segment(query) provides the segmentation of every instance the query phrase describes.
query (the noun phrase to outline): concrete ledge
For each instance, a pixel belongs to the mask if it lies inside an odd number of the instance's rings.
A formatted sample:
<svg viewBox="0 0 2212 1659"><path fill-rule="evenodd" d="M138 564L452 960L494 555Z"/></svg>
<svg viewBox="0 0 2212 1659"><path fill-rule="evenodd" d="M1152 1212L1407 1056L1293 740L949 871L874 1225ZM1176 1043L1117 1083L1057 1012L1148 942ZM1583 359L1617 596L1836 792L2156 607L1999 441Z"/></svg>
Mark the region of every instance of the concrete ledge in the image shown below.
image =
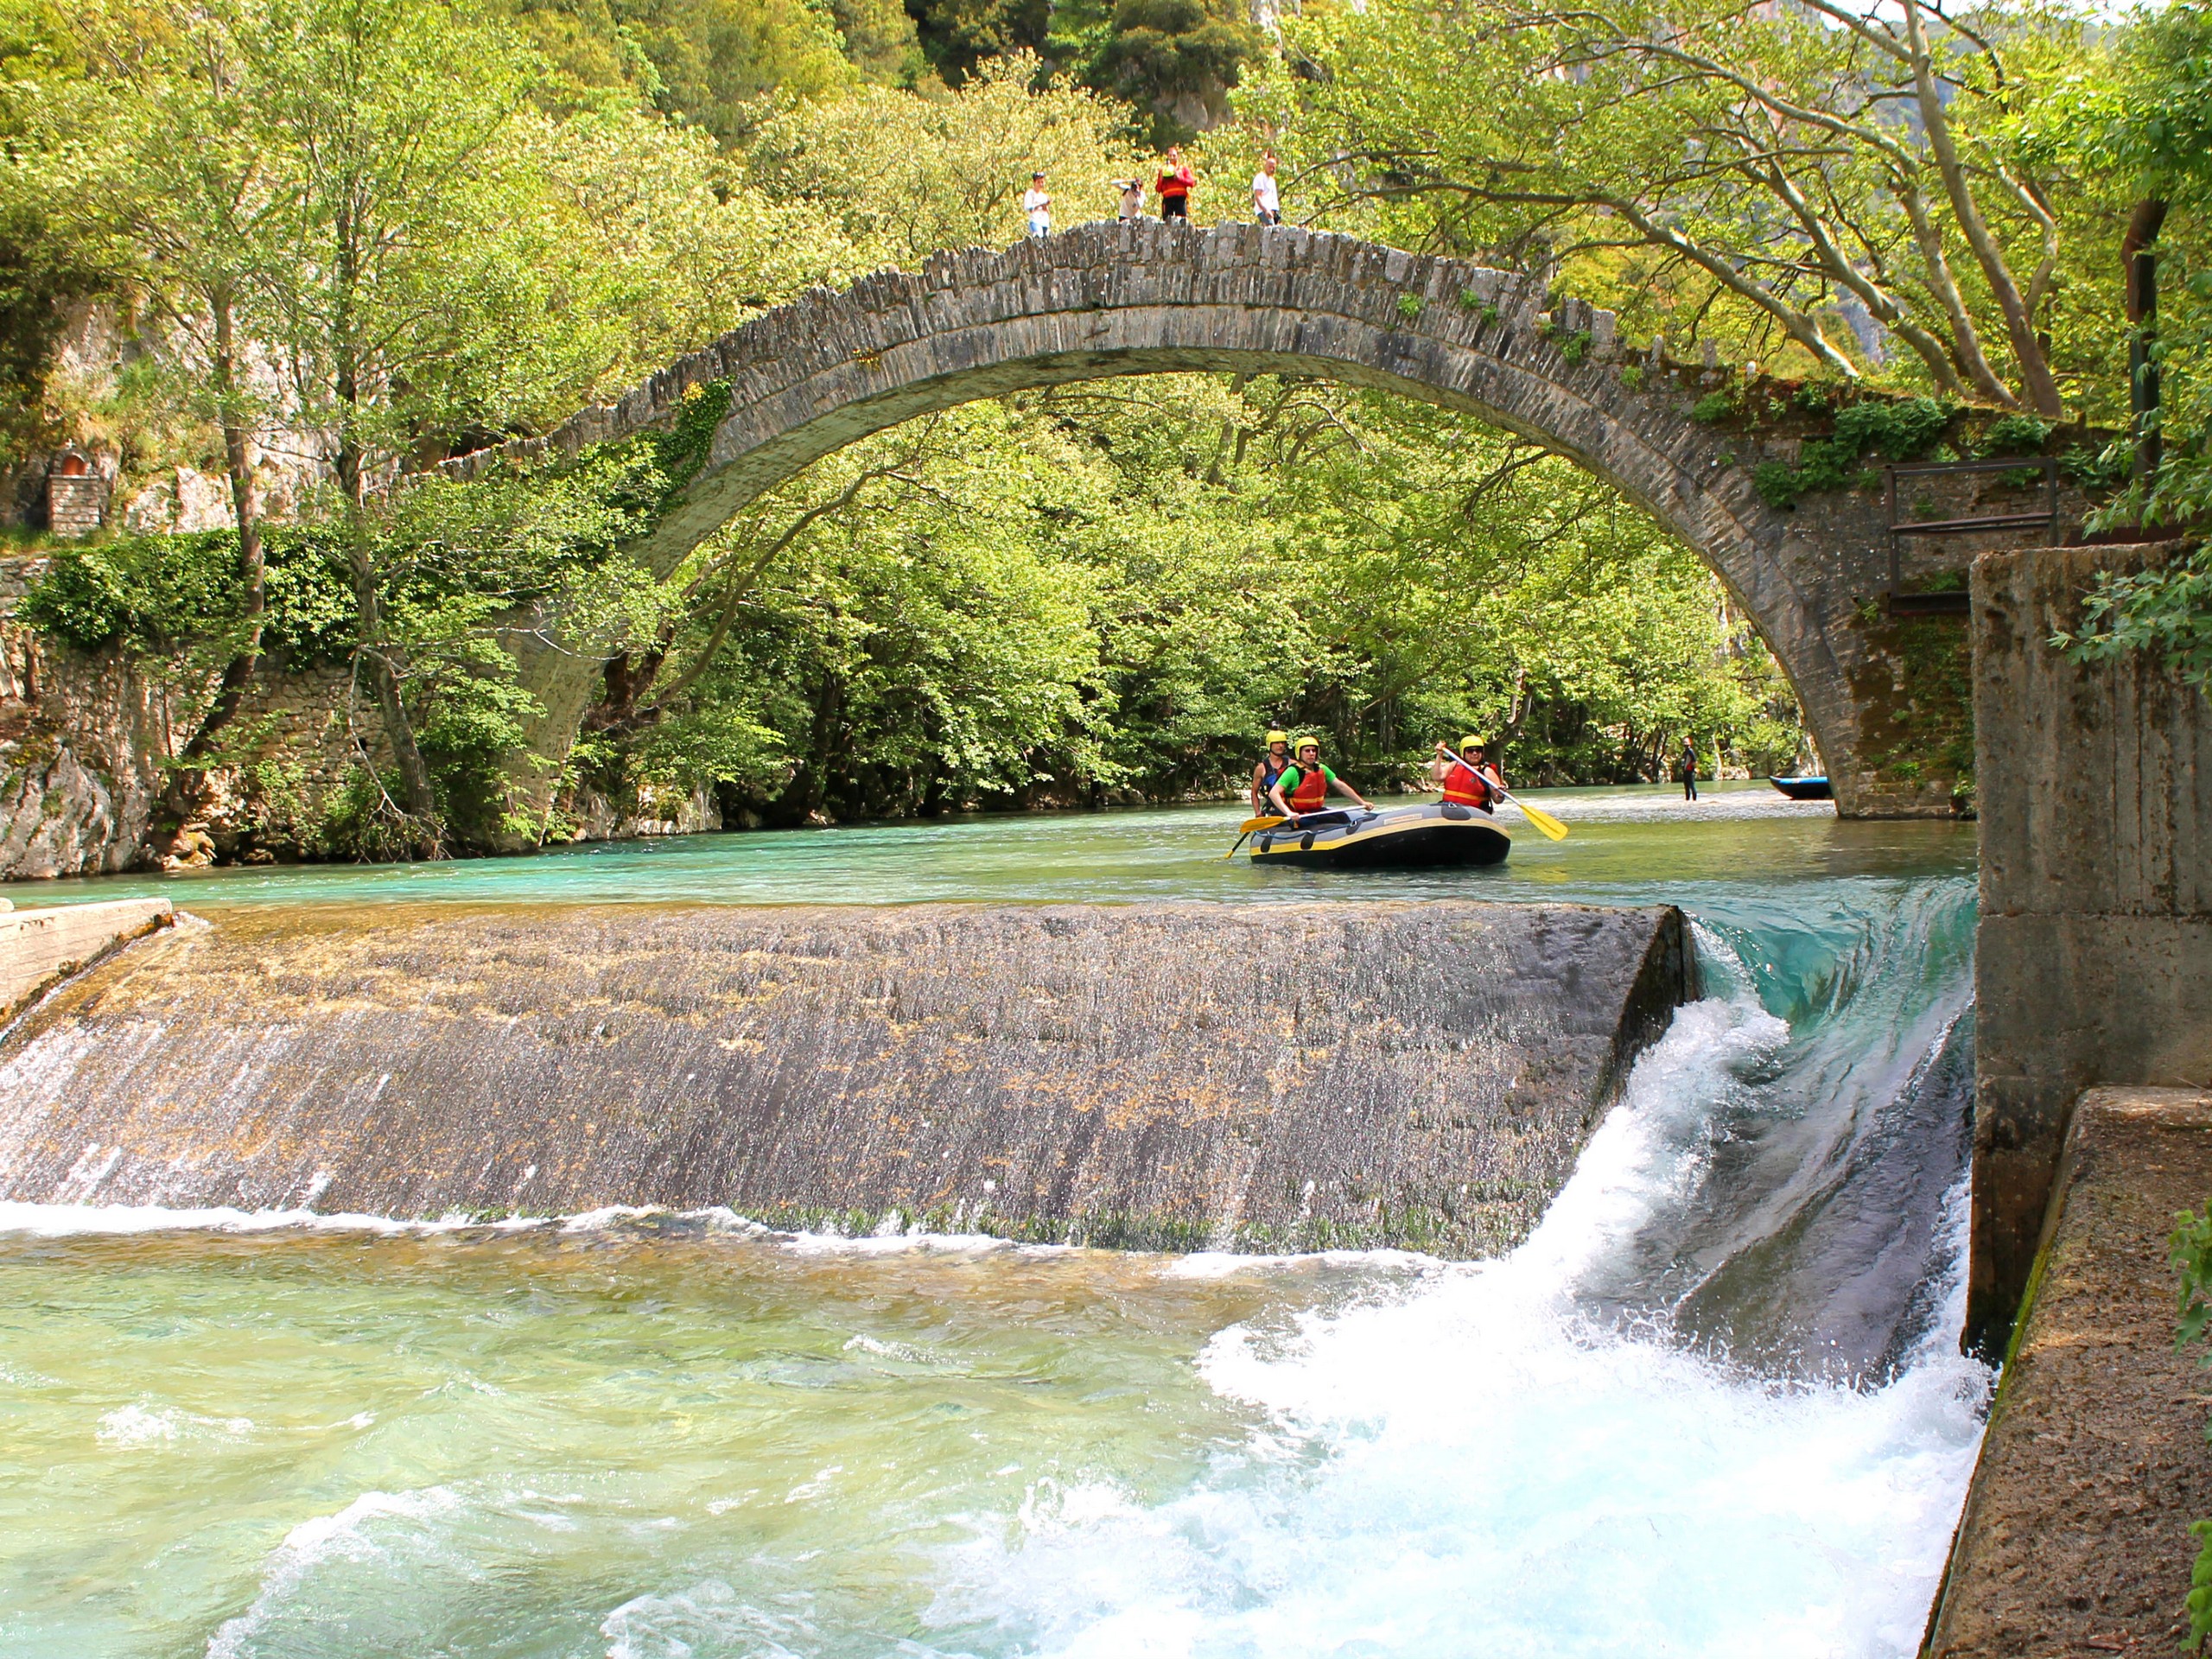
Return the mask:
<svg viewBox="0 0 2212 1659"><path fill-rule="evenodd" d="M2175 1279L2165 1259L2174 1215L2212 1197L2212 1091L2109 1087L2088 1091L2074 1111L2032 1278L1931 1625L1927 1653L1936 1659L2075 1653L2177 1653L2186 1635L2185 1603L2196 1545L2189 1523L2212 1515L2212 1452L2204 1442L2209 1382L2195 1353L2175 1352Z"/></svg>
<svg viewBox="0 0 2212 1659"><path fill-rule="evenodd" d="M1472 1258L1512 1248L1536 1224L1635 1055L1694 986L1694 960L1679 910L1350 901L1323 906L447 906L231 914L219 929L178 930L79 979L43 1001L0 1043L0 1198L37 1202L327 1208L404 1217L570 1213L608 1205L727 1206L774 1224L865 1230L888 1224L1146 1248L1298 1249L1395 1243Z"/></svg>
<svg viewBox="0 0 2212 1659"><path fill-rule="evenodd" d="M58 981L86 967L115 948L174 923L174 908L168 899L134 899L0 913L0 1021L12 1018Z"/></svg>

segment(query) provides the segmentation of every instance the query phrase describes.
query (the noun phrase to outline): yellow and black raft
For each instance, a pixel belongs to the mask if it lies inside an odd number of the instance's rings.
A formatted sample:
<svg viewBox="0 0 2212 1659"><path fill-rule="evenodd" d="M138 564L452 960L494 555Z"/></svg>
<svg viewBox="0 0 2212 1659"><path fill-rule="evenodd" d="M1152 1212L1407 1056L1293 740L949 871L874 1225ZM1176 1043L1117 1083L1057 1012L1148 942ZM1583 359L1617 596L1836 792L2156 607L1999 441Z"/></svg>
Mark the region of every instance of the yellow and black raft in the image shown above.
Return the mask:
<svg viewBox="0 0 2212 1659"><path fill-rule="evenodd" d="M1249 855L1253 863L1332 868L1405 868L1494 865L1506 860L1511 842L1489 814L1453 802L1379 810L1332 810L1274 821L1253 831Z"/></svg>

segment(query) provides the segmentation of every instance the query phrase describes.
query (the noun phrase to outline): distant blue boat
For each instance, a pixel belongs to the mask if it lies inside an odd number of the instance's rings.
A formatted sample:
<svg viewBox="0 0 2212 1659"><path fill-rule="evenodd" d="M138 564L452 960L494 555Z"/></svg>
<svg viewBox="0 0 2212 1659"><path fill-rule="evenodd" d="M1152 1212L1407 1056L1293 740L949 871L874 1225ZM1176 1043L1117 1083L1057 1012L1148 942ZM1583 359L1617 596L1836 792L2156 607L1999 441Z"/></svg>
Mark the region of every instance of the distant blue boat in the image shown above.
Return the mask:
<svg viewBox="0 0 2212 1659"><path fill-rule="evenodd" d="M1832 785L1827 776L1788 778L1770 777L1769 781L1784 795L1794 800L1830 800L1834 798Z"/></svg>

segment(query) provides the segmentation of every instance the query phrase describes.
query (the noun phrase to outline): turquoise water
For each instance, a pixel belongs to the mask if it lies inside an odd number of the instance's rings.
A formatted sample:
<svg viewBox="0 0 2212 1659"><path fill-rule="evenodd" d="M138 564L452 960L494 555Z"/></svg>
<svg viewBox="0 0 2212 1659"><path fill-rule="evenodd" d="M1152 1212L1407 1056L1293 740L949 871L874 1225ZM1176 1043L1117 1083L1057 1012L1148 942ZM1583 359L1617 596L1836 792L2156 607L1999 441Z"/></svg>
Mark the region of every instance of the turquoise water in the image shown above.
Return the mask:
<svg viewBox="0 0 2212 1659"><path fill-rule="evenodd" d="M1239 805L998 817L812 830L716 835L592 845L527 857L379 866L286 866L4 884L0 892L20 906L161 893L196 912L245 904L352 904L409 900L891 904L940 900L1109 902L1191 899L1278 902L1346 897L1456 897L1506 900L1675 901L1737 893L1745 883L1963 873L1972 869L1973 830L1954 823L1844 823L1826 804L1791 804L1761 783L1711 785L1695 807L1667 788L1529 791L1529 798L1573 826L1567 842L1549 842L1509 810L1500 817L1515 840L1510 861L1493 868L1421 873L1315 873L1252 867L1243 856L1224 861L1243 813Z"/></svg>
<svg viewBox="0 0 2212 1659"><path fill-rule="evenodd" d="M1662 791L1547 792L1576 834L1558 848L1524 832L1503 870L1343 879L1222 863L1236 812L1200 809L729 836L428 867L240 871L13 887L17 902L163 891L219 925L228 906L419 899L782 902L1134 899L1324 902L1343 893L1684 903L1696 918L1707 992L1642 1061L1536 1237L1505 1262L1465 1267L1385 1255L1268 1261L1128 1255L928 1238L835 1240L764 1235L736 1217L599 1217L507 1230L23 1206L0 1209L0 1656L701 1659L1092 1656L1902 1656L1914 1651L1976 1450L1988 1374L1956 1353L1963 1256L1958 1069L1972 970L1972 832L1948 824L1849 825L1760 789L1720 791L1693 813Z"/></svg>

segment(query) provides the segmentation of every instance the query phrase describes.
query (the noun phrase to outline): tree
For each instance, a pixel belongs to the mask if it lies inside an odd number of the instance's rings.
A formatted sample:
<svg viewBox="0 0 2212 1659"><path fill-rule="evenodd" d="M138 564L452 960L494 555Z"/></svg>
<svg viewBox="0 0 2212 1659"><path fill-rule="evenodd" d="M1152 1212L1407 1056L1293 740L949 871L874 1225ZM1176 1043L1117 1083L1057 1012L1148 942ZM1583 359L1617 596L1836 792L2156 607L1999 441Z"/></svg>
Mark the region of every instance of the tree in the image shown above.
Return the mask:
<svg viewBox="0 0 2212 1659"><path fill-rule="evenodd" d="M272 226L282 211L281 175L269 166L257 125L256 71L247 52L255 25L251 14L224 0L188 9L93 3L66 14L84 73L50 83L39 104L41 156L81 239L103 249L106 263L167 326L190 403L211 416L219 432L235 519L242 613L213 699L181 750L172 795L181 815L194 804L203 761L237 712L261 658L266 597L262 496L256 444L267 415L269 375L257 372L249 333L252 305L276 275Z"/></svg>
<svg viewBox="0 0 2212 1659"><path fill-rule="evenodd" d="M1243 0L1116 0L1103 28L1095 31L1077 73L1087 84L1149 112L1147 138L1156 147L1189 140L1198 130L1217 124L1226 112L1229 92L1238 86L1243 65L1264 49L1264 36L1247 18Z"/></svg>
<svg viewBox="0 0 2212 1659"><path fill-rule="evenodd" d="M1854 378L1878 353L1881 330L1901 340L1937 390L2056 416L2062 397L2042 333L2061 266L2055 178L2007 143L2031 83L2018 69L2093 50L2080 18L2061 11L1969 17L1923 0L1804 0L1785 6L1637 0L1568 6L1524 0L1452 0L1440 10L1381 7L1287 22L1287 40L1312 77L1276 91L1271 108L1317 162L1326 159L1343 199L1395 204L1389 224L1436 243L1497 249L1533 264L1570 259L1612 276L1632 312L1678 292L1691 324L1730 319L1749 350L1795 346L1818 372Z"/></svg>
<svg viewBox="0 0 2212 1659"><path fill-rule="evenodd" d="M2119 75L2076 82L2065 123L2052 141L2118 184L2123 194L2154 210L2137 214L2159 272L2156 318L2146 318L2139 353L2158 388L2158 406L2145 417L2158 456L2100 517L2100 525L2190 524L2212 512L2212 7L2192 0L2144 19L2120 41ZM2054 639L2079 659L2099 660L2139 651L2150 652L2189 683L2212 688L2212 554L2201 545L2160 569L2100 576L2080 632ZM2212 1535L2209 1535L2199 1575L2212 1574Z"/></svg>
<svg viewBox="0 0 2212 1659"><path fill-rule="evenodd" d="M827 219L856 260L912 266L938 250L1014 241L1022 232L1019 199L1033 168L1047 169L1060 224L1109 215L1116 195L1109 181L1137 162L1116 136L1125 122L1122 108L1090 92L1046 78L1034 57L1020 55L983 64L957 92L927 97L867 87L842 104L786 104L762 125L750 157L753 176L778 198L807 204Z"/></svg>

